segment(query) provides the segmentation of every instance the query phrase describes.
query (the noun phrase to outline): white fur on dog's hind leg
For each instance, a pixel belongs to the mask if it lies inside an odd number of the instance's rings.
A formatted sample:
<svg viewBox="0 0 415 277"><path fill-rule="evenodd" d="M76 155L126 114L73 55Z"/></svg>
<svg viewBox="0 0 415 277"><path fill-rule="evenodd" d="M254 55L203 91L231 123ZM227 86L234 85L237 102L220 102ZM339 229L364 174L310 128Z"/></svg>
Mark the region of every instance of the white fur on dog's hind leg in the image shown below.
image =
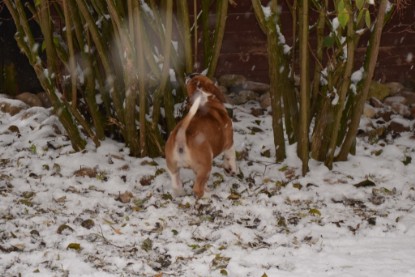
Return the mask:
<svg viewBox="0 0 415 277"><path fill-rule="evenodd" d="M174 173L169 170L168 171L168 172L171 178L173 191L174 196L182 196L185 194L182 183L180 177L180 172L178 171Z"/></svg>
<svg viewBox="0 0 415 277"><path fill-rule="evenodd" d="M237 174L236 159L236 155L235 150L233 144L232 147L224 151L224 162L223 166L226 172L232 175L236 175Z"/></svg>

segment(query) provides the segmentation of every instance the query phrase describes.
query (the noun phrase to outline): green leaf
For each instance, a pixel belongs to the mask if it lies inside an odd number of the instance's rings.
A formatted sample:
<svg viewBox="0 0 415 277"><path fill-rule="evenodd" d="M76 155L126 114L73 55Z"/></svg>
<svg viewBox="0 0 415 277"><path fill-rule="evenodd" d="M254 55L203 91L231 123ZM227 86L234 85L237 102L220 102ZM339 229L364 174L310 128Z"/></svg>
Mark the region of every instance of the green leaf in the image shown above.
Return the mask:
<svg viewBox="0 0 415 277"><path fill-rule="evenodd" d="M36 154L37 152L37 150L36 145L32 144L30 147L30 151L32 154Z"/></svg>
<svg viewBox="0 0 415 277"><path fill-rule="evenodd" d="M44 39L41 46L41 50L44 51L46 48L46 43Z"/></svg>
<svg viewBox="0 0 415 277"><path fill-rule="evenodd" d="M193 250L200 248L200 246L196 244L192 244L188 246Z"/></svg>
<svg viewBox="0 0 415 277"><path fill-rule="evenodd" d="M329 48L333 46L334 44L334 38L330 36L326 36L328 37L325 37L323 41L323 45L324 47Z"/></svg>
<svg viewBox="0 0 415 277"><path fill-rule="evenodd" d="M160 168L156 170L155 175L156 176L158 176L166 172L167 171L163 168Z"/></svg>
<svg viewBox="0 0 415 277"><path fill-rule="evenodd" d="M289 165L283 165L280 169L279 167L279 171L282 172L286 171L289 167L287 166Z"/></svg>
<svg viewBox="0 0 415 277"><path fill-rule="evenodd" d="M313 208L309 210L309 213L312 215L317 216L321 216L321 212L317 209L315 209Z"/></svg>
<svg viewBox="0 0 415 277"><path fill-rule="evenodd" d="M220 274L224 276L228 276L228 272L224 269L221 269L220 272Z"/></svg>
<svg viewBox="0 0 415 277"><path fill-rule="evenodd" d="M356 6L359 10L362 10L363 7L366 1L367 0L355 0Z"/></svg>
<svg viewBox="0 0 415 277"><path fill-rule="evenodd" d="M356 22L358 23L362 20L363 16L365 13L365 9L361 9L363 10L360 10L357 17L357 21Z"/></svg>
<svg viewBox="0 0 415 277"><path fill-rule="evenodd" d="M163 194L162 195L162 199L165 200L173 200L173 196L169 193L165 193Z"/></svg>
<svg viewBox="0 0 415 277"><path fill-rule="evenodd" d="M81 249L81 247L79 243L70 243L69 245L68 243L67 249L70 249L75 250L79 252Z"/></svg>
<svg viewBox="0 0 415 277"><path fill-rule="evenodd" d="M58 36L54 36L53 39L53 44L56 45L54 46L58 48L59 47L59 43L60 43L59 41L59 37Z"/></svg>
<svg viewBox="0 0 415 277"><path fill-rule="evenodd" d="M365 15L365 22L367 27L370 28L371 24L371 21L370 14L369 10L366 10Z"/></svg>
<svg viewBox="0 0 415 277"><path fill-rule="evenodd" d="M294 182L293 187L299 190L301 190L303 186L299 183L295 183Z"/></svg>
<svg viewBox="0 0 415 277"><path fill-rule="evenodd" d="M343 9L344 11L345 6L344 2L345 1L341 0L338 2L337 9L338 13L340 13Z"/></svg>
<svg viewBox="0 0 415 277"><path fill-rule="evenodd" d="M338 19L340 24L343 28L345 28L348 22L350 17L349 18L349 14L348 12L344 7L344 9L339 11L338 15Z"/></svg>

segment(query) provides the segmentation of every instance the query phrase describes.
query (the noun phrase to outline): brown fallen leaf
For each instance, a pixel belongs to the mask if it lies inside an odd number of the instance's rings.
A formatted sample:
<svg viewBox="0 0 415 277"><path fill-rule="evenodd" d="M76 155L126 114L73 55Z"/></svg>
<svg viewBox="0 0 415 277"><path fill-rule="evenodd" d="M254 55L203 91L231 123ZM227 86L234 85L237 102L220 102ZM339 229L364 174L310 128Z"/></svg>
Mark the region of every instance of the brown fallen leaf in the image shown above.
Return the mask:
<svg viewBox="0 0 415 277"><path fill-rule="evenodd" d="M113 230L115 234L120 235L122 234L122 231L119 229L118 229L111 227Z"/></svg>
<svg viewBox="0 0 415 277"><path fill-rule="evenodd" d="M155 178L155 176L147 175L145 176L144 176L139 180L141 181L139 181L142 186L147 186L151 185L151 184Z"/></svg>
<svg viewBox="0 0 415 277"><path fill-rule="evenodd" d="M367 179L365 180L364 180L354 185L356 188L367 187L373 187L377 185L372 181Z"/></svg>
<svg viewBox="0 0 415 277"><path fill-rule="evenodd" d="M131 192L127 191L123 192L125 193L119 193L118 197L114 200L118 201L122 203L129 203L133 197L133 195Z"/></svg>
<svg viewBox="0 0 415 277"><path fill-rule="evenodd" d="M77 177L86 177L95 178L97 175L97 170L96 168L84 167L77 170L74 173L74 175Z"/></svg>
<svg viewBox="0 0 415 277"><path fill-rule="evenodd" d="M57 203L65 203L66 201L66 196L63 196L55 199L54 197L53 200Z"/></svg>

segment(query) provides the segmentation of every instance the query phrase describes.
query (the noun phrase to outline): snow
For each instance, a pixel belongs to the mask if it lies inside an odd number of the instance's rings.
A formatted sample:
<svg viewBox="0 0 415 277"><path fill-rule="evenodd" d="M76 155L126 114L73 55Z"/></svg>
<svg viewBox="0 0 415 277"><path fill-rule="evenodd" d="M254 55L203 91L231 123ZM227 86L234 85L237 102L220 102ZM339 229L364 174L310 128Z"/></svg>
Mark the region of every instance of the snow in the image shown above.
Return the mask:
<svg viewBox="0 0 415 277"><path fill-rule="evenodd" d="M268 20L269 18L272 14L271 7L269 6L262 6L262 10L264 14L265 19Z"/></svg>
<svg viewBox="0 0 415 277"><path fill-rule="evenodd" d="M362 80L363 79L364 69L362 66L360 69L352 73L351 78L352 83L356 84Z"/></svg>
<svg viewBox="0 0 415 277"><path fill-rule="evenodd" d="M241 174L237 177L226 176L220 167L221 159L215 160L209 183L210 192L202 199L196 200L191 193L193 174L189 171L182 171L182 177L187 195L175 199L171 197L171 187L163 158L132 158L124 145L107 138L97 150L91 143L84 152L77 153L73 151L61 125L51 111L41 108L29 108L13 116L0 112L0 252L0 276L154 276L159 273L165 276L281 276L414 276L415 240L415 145L412 133L403 133L397 138L370 144L367 138L359 137L357 141L357 155L344 162L336 162L331 172L320 162L310 161L310 172L304 177L300 176L301 164L295 153L296 145L287 145L288 157L284 162L275 164L270 115L256 117L250 114L251 108L258 108L257 104L249 103L243 106L233 107L234 117L235 148L239 154L238 164ZM357 186L361 181L371 180L376 186ZM271 158L262 155L264 149L270 149ZM129 202L119 200L131 192ZM93 172L95 175L80 174L81 170ZM413 160L406 165L402 162L408 157ZM73 249L73 243L79 244L79 250ZM17 100L4 100L0 100L16 104ZM87 220L92 220L94 224L88 227Z"/></svg>
<svg viewBox="0 0 415 277"><path fill-rule="evenodd" d="M406 57L406 62L411 63L413 60L413 53L409 52L408 53Z"/></svg>
<svg viewBox="0 0 415 277"><path fill-rule="evenodd" d="M145 1L141 0L140 0L140 4L142 9L143 9L143 11L149 15L153 18L154 18L154 14L153 11Z"/></svg>
<svg viewBox="0 0 415 277"><path fill-rule="evenodd" d="M338 29L340 25L339 20L336 16L334 19L333 17L332 24L332 30L336 33L337 33L337 29Z"/></svg>
<svg viewBox="0 0 415 277"><path fill-rule="evenodd" d="M32 48L31 51L32 53L37 54L38 53L39 45L40 47L39 43L34 43Z"/></svg>

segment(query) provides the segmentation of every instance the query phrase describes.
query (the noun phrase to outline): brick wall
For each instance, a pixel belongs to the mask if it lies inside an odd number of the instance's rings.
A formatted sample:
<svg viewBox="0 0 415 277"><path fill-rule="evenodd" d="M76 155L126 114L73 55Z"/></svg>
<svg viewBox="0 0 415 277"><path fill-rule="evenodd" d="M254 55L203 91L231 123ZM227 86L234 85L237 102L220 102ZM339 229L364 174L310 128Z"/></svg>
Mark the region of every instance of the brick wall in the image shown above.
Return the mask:
<svg viewBox="0 0 415 277"><path fill-rule="evenodd" d="M229 6L227 23L225 33L221 54L216 74L218 76L225 73L243 74L251 80L268 82L268 68L266 44L266 38L256 21L250 0L238 0L236 6ZM383 33L378 61L375 73L375 79L385 82L394 81L404 82L410 80L415 83L415 25L414 21L415 15L415 3L412 3L409 7L394 15L392 21L388 23ZM291 27L291 16L287 8L283 5L281 21L282 19L283 32L287 40L290 44L292 34ZM357 50L358 60L357 65L360 67L366 43L364 39ZM282 5L286 1L280 1ZM311 36L310 40L314 40Z"/></svg>

